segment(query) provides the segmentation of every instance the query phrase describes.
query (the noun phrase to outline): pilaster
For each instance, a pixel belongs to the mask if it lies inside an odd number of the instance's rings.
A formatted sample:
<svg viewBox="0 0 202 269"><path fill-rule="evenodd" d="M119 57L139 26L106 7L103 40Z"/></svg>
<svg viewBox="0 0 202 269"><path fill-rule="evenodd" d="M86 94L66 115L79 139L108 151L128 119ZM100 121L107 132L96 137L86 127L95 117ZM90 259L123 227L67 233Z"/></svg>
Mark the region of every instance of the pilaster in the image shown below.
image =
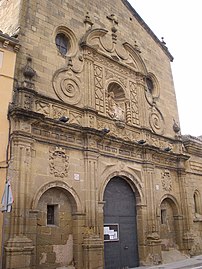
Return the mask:
<svg viewBox="0 0 202 269"><path fill-rule="evenodd" d="M9 219L5 215L5 226L4 228L6 233L5 236L7 242L5 242L5 269L12 269L14 265L18 268L28 269L32 268L31 262L31 258L32 254L34 248L32 240L28 238L29 204L30 206L29 193L30 193L32 164L32 151L34 140L30 138L18 135L13 137L12 144L12 150L13 148L12 156L13 162L9 172L9 177L13 188L12 189L14 200L12 211L10 214ZM9 234L7 232L7 225L10 225ZM6 218L8 221L10 218L10 222L11 223L7 224Z"/></svg>
<svg viewBox="0 0 202 269"><path fill-rule="evenodd" d="M187 184L188 184L186 178L186 173L182 171L179 171L178 173L179 183L180 193L182 209L183 219L184 219L183 224L183 241L184 249L189 252L191 249L194 240L192 232L192 217L191 212L189 209L188 187Z"/></svg>
<svg viewBox="0 0 202 269"><path fill-rule="evenodd" d="M146 190L146 194L145 194L147 201L146 200L147 208L147 234L146 238L147 250L147 259L146 263L151 264L158 264L162 262L161 251L161 242L159 233L158 228L158 221L156 215L157 209L156 211L156 206L154 194L154 169L153 165L148 163L143 166L144 172Z"/></svg>

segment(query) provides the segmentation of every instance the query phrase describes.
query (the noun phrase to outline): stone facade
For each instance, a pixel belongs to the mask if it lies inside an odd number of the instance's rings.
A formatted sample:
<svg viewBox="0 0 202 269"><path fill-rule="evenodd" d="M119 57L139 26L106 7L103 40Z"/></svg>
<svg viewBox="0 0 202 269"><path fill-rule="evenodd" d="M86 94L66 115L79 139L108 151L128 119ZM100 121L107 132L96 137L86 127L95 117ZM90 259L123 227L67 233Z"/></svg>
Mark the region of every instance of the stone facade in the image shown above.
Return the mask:
<svg viewBox="0 0 202 269"><path fill-rule="evenodd" d="M80 1L57 0L13 1L1 1L0 5L15 16L6 21L3 13L0 28L19 39L21 47L17 57L13 95L13 100L8 112L11 120L11 157L7 173L11 181L14 200L12 213L4 213L3 269L37 269L71 269L104 269L105 255L104 231L105 217L105 206L104 196L108 183L117 178L125 181L134 193L137 231L138 264L158 264L162 262L161 251L174 248L191 255L200 254L202 233L200 226L202 219L200 178L202 174L201 139L181 136L175 95L170 64L173 58L168 49L154 34L126 0ZM121 268L128 265L119 264Z"/></svg>

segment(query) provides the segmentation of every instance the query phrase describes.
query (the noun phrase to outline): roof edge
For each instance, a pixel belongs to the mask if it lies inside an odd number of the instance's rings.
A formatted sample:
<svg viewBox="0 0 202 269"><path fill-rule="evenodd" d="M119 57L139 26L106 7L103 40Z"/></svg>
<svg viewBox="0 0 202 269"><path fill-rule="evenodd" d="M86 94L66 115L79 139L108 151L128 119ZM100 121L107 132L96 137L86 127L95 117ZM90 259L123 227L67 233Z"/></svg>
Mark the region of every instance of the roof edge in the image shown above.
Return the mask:
<svg viewBox="0 0 202 269"><path fill-rule="evenodd" d="M175 59L174 58L171 54L168 49L159 39L149 27L136 11L127 0L121 0L123 3L129 10L132 14L137 20L140 24L154 40L161 48L167 56L171 62Z"/></svg>
<svg viewBox="0 0 202 269"><path fill-rule="evenodd" d="M10 44L15 45L19 44L19 40L14 37L10 36L6 33L3 33L0 29L0 40L5 40L9 41Z"/></svg>

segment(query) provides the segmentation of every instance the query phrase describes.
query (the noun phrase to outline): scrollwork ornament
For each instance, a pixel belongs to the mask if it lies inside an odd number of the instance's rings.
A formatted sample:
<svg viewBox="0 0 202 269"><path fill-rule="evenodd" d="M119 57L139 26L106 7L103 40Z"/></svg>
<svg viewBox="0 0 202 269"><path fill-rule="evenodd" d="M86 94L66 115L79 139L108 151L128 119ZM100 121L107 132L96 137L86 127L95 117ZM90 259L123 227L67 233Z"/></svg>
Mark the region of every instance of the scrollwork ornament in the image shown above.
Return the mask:
<svg viewBox="0 0 202 269"><path fill-rule="evenodd" d="M164 121L162 116L159 111L158 112L155 108L155 110L152 110L150 114L149 119L150 125L153 131L158 134L163 134L164 130Z"/></svg>
<svg viewBox="0 0 202 269"><path fill-rule="evenodd" d="M59 98L60 99L65 102L73 105L78 104L81 98L81 92L79 82L77 78L75 77L70 76L66 71L62 70L55 73L53 80L53 87L55 91L55 92Z"/></svg>
<svg viewBox="0 0 202 269"><path fill-rule="evenodd" d="M59 177L63 178L67 176L68 175L69 159L69 158L66 153L65 149L64 149L60 147L56 147L55 149L50 150L49 161L50 159L50 173L54 175L55 177Z"/></svg>

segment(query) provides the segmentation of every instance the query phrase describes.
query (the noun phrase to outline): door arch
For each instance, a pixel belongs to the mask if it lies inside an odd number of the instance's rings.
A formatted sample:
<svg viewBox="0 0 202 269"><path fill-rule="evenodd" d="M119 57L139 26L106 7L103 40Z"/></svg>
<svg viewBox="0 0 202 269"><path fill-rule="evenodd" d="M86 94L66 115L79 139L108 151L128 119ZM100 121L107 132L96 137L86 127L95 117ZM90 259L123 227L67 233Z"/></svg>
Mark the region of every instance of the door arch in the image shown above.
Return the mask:
<svg viewBox="0 0 202 269"><path fill-rule="evenodd" d="M71 196L67 191L61 188L57 187L53 187L46 190L41 196L38 201L37 207L38 213L37 219L36 240L36 264L38 269L58 267L67 267L72 265L74 257L73 244L73 221L72 214L75 207L75 203L72 203L73 198Z"/></svg>
<svg viewBox="0 0 202 269"><path fill-rule="evenodd" d="M160 235L162 242L162 250L169 250L169 248L177 247L178 244L179 246L179 241L178 237L180 233L179 232L178 216L178 212L177 207L175 203L170 197L165 197L162 201L160 205Z"/></svg>
<svg viewBox="0 0 202 269"><path fill-rule="evenodd" d="M105 189L104 194L104 199L105 203L104 208L104 245L105 265L105 269L115 269L130 268L135 267L139 265L138 245L137 238L136 208L136 197L131 187L127 181L120 177L115 177L110 180Z"/></svg>

